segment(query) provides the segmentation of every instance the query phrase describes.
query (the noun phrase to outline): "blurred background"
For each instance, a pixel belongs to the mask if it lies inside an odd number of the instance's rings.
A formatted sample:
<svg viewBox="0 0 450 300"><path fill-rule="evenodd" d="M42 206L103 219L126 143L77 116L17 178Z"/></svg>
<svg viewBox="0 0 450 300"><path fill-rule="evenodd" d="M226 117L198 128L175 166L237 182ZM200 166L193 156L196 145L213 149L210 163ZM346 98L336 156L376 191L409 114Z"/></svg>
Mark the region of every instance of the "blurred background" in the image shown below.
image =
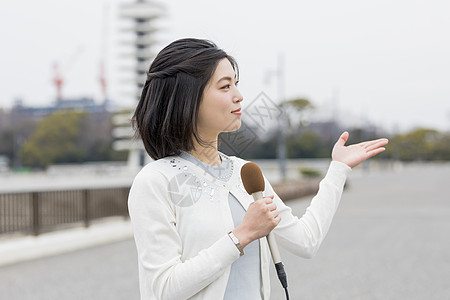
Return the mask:
<svg viewBox="0 0 450 300"><path fill-rule="evenodd" d="M239 65L244 125L239 132L222 135L221 151L256 161L282 194L289 185L314 192L329 163L331 148L343 130L350 131L350 143L387 136L390 142L385 153L356 168L350 177L336 221L324 250L312 264L292 257L292 265L303 266L292 270L291 283L297 287L296 278L306 285L293 291L302 299L422 299L428 290L433 289L437 300L450 294L449 287L440 279L449 277L450 257L442 249L449 245L444 235L450 228L449 179L450 174L450 39L447 1L388 1L364 2L352 0L311 2L273 1L245 2L232 0L222 3L203 0L139 1L114 0L40 1L21 0L0 2L0 83L0 267L0 294L9 295L7 299L60 299L66 289L77 299L120 299L138 297L136 257L126 206L128 190L136 173L149 160L138 141L134 140L129 122L151 61L161 48L178 38L193 37L210 39L236 59ZM288 201L300 217L310 200L301 192ZM409 263L427 271L417 278L408 273ZM389 270L365 263L368 258L393 266ZM378 256L372 252L386 242L395 245ZM33 270L46 270L50 265L55 269L46 276ZM274 280L274 299L280 299L278 283ZM66 280L61 279L75 266L79 269ZM255 109L264 110L263 118L255 118ZM328 288L316 288L327 277ZM35 292L44 286L42 296ZM425 281L429 289L420 289ZM437 260L428 260L432 253Z"/></svg>

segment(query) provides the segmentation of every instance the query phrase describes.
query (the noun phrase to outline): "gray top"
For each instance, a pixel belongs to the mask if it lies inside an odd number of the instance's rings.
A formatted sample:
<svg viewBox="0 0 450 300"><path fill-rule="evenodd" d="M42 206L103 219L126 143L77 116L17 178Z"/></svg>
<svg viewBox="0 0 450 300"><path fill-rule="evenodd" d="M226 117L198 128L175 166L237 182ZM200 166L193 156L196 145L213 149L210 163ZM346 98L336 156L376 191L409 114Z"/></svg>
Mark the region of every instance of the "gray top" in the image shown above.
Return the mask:
<svg viewBox="0 0 450 300"><path fill-rule="evenodd" d="M246 246L244 250L245 254L238 259L231 265L231 269L224 297L224 299L261 299L261 284L260 257L259 240L257 239ZM216 178L219 178L223 181L228 181L232 173L232 161L225 155L219 152L222 162L220 166L212 166L204 163L188 153L182 151L179 156L194 163ZM228 197L229 204L235 228L241 224L246 212L238 200L229 192Z"/></svg>

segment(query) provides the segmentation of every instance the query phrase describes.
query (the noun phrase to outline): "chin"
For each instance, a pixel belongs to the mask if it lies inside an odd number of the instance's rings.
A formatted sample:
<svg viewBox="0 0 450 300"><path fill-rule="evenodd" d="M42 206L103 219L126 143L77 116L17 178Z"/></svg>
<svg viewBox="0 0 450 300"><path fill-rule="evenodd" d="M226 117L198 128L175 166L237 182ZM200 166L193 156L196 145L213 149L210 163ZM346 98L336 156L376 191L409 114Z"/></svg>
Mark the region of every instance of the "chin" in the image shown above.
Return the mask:
<svg viewBox="0 0 450 300"><path fill-rule="evenodd" d="M239 130L241 126L241 120L239 119L234 121L221 132L233 132Z"/></svg>

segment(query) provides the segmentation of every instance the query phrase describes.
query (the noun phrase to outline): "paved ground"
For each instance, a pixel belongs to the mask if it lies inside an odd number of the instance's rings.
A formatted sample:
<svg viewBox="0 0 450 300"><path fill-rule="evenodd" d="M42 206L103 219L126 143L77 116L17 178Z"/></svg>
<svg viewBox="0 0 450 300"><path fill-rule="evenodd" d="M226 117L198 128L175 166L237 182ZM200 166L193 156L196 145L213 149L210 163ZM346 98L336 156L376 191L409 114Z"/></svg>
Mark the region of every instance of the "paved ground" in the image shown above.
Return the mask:
<svg viewBox="0 0 450 300"><path fill-rule="evenodd" d="M74 252L8 266L0 267L0 299L11 300L61 300L116 299L126 300L139 299L138 280L134 242L130 240L124 241Z"/></svg>
<svg viewBox="0 0 450 300"><path fill-rule="evenodd" d="M442 165L417 165L398 170L377 171L366 174L356 172L351 176L349 187L344 194L342 202L331 229L317 256L312 261L294 257L288 253L282 252L288 276L291 299L450 299L450 253L449 249L450 213L450 164ZM0 267L0 299L20 300L35 299L128 299L138 299L135 243L130 239L124 241L33 261ZM272 299L284 299L284 294L276 278L272 276ZM301 216L308 202L301 200L288 202L296 214Z"/></svg>
<svg viewBox="0 0 450 300"><path fill-rule="evenodd" d="M344 194L340 207L327 237L316 257L311 260L300 259L283 252L283 258L286 262L292 299L446 299L450 299L450 238L450 164L442 166L416 166L395 171L376 172L351 177L350 186ZM301 215L307 202L290 203L294 211ZM283 299L281 288L272 283L273 299Z"/></svg>

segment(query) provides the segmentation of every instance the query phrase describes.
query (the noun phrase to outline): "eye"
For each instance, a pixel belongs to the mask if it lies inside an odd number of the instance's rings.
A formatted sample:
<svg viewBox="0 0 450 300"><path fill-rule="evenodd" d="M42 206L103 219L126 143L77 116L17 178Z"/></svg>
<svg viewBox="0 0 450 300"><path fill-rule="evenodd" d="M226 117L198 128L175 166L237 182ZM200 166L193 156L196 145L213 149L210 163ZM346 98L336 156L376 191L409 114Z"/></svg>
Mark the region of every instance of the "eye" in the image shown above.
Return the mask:
<svg viewBox="0 0 450 300"><path fill-rule="evenodd" d="M235 83L235 86L238 86L239 82L239 81L238 79Z"/></svg>
<svg viewBox="0 0 450 300"><path fill-rule="evenodd" d="M228 84L224 86L220 89L228 89L232 87L230 86L232 85Z"/></svg>

